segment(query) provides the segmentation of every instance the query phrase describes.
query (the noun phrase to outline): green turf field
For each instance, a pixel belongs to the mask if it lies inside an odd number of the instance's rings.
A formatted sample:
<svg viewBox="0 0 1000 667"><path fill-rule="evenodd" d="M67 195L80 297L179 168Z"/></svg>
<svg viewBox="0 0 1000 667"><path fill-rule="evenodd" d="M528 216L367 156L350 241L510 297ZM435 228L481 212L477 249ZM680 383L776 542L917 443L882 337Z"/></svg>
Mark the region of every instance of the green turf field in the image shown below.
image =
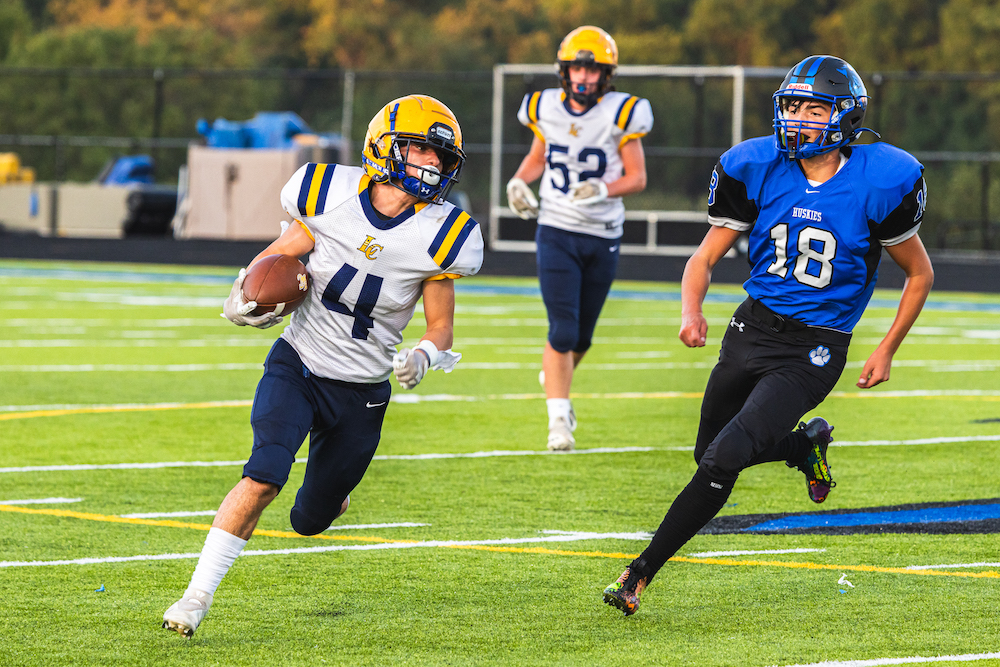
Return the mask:
<svg viewBox="0 0 1000 667"><path fill-rule="evenodd" d="M891 659L955 655L939 664L1000 665L1000 589L1000 540L996 534L698 535L663 569L630 619L602 603L601 592L641 549L695 469L691 453L705 383L741 289L715 285L705 306L711 328L705 349L685 349L677 339L679 285L617 282L575 383L577 453L547 455L545 406L537 378L546 328L545 312L532 280L471 278L459 282L455 349L465 356L453 374L433 373L412 393L395 389L377 456L338 527L311 539L292 534L288 514L305 466L297 462L288 486L261 518L260 529L218 590L212 610L192 641L159 629L162 612L183 593L217 504L237 481L250 448L249 406L268 346L281 331L234 327L218 316L233 269L0 261L4 314L0 331L0 665L685 665L902 664ZM893 320L895 292L879 291L855 333L850 364L835 392L817 411L837 427L829 458L838 486L821 508L808 501L802 474L773 463L742 474L723 515L801 512L1000 498L1000 296L936 293L897 356L891 382L863 393L854 386L860 366ZM419 312L405 338L414 344L423 329Z"/></svg>

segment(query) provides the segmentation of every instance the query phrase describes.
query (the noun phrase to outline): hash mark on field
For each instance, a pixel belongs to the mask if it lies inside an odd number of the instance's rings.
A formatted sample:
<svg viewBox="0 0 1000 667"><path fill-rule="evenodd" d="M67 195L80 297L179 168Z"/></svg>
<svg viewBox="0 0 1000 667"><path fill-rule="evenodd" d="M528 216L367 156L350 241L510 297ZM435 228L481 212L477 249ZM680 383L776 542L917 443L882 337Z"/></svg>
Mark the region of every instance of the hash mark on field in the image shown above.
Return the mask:
<svg viewBox="0 0 1000 667"><path fill-rule="evenodd" d="M789 665L784 667L877 667L883 665L893 665L938 662L966 662L1000 658L1000 653L990 653L968 654L929 657L915 656L903 658L884 658L864 660L834 661L827 661L816 663Z"/></svg>

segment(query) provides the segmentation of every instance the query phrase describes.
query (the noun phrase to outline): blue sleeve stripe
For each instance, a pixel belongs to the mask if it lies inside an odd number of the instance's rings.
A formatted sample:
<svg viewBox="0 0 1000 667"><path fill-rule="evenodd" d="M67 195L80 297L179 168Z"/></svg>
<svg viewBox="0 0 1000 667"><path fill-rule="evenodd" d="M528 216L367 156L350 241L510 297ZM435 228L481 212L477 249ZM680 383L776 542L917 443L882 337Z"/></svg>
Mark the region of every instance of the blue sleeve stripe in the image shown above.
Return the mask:
<svg viewBox="0 0 1000 667"><path fill-rule="evenodd" d="M462 228L454 242L451 249L443 260L439 265L443 268L449 267L456 259L464 243L472 231L478 224L475 220L469 217Z"/></svg>
<svg viewBox="0 0 1000 667"><path fill-rule="evenodd" d="M315 214L320 214L325 212L325 206L326 200L333 174L337 165L331 163L323 173L315 208Z"/></svg>
<svg viewBox="0 0 1000 667"><path fill-rule="evenodd" d="M316 163L308 163L300 188L297 205L300 215L306 216L306 208L311 184L316 167Z"/></svg>
<svg viewBox="0 0 1000 667"><path fill-rule="evenodd" d="M459 208L455 208L442 225L432 244L428 249L428 253L432 258L436 255L454 223L462 212Z"/></svg>

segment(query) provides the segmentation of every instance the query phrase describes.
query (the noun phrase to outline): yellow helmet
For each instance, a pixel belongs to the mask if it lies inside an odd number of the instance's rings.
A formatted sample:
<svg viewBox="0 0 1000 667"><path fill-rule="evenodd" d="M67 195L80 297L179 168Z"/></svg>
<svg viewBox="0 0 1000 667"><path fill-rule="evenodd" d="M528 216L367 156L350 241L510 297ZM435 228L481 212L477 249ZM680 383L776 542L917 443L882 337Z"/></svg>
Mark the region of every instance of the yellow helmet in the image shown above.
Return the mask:
<svg viewBox="0 0 1000 667"><path fill-rule="evenodd" d="M369 124L362 151L362 162L367 175L376 183L388 183L425 202L442 203L453 185L458 182L465 159L461 129L457 119L450 109L435 98L425 95L408 95L389 102L373 118ZM426 144L436 149L441 162L441 169L412 165L407 161L410 143ZM417 176L406 174L407 166L414 167Z"/></svg>
<svg viewBox="0 0 1000 667"><path fill-rule="evenodd" d="M582 26L570 32L562 41L557 54L557 66L562 87L574 100L589 107L594 105L602 95L612 89L609 81L614 75L618 62L618 49L615 41L607 32L595 26ZM574 90L569 75L569 67L574 65L600 68L601 74L595 93L586 94L583 89Z"/></svg>

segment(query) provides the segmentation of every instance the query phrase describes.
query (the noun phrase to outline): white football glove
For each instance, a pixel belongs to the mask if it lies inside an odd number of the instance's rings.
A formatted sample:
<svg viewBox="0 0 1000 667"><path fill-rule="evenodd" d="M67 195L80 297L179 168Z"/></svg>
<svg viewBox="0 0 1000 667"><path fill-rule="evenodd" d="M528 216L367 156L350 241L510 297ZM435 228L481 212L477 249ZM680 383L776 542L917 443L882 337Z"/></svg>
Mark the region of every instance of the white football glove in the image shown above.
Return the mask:
<svg viewBox="0 0 1000 667"><path fill-rule="evenodd" d="M568 193L570 198L573 203L586 206L596 204L605 201L608 196L608 188L606 183L597 179L590 179L570 186Z"/></svg>
<svg viewBox="0 0 1000 667"><path fill-rule="evenodd" d="M261 329L265 329L282 322L283 318L272 313L255 316L248 314L258 305L253 301L245 301L242 292L242 285L246 276L246 269L241 269L237 278L234 282L230 295L224 302L221 316L239 326L249 325Z"/></svg>
<svg viewBox="0 0 1000 667"><path fill-rule="evenodd" d="M506 192L509 206L517 216L523 219L529 219L537 216L539 208L538 201L533 192L523 179L514 177L510 180L506 187Z"/></svg>
<svg viewBox="0 0 1000 667"><path fill-rule="evenodd" d="M414 349L404 348L393 356L393 370L396 378L402 388L407 389L412 389L422 380L430 365L429 355L423 349Z"/></svg>

